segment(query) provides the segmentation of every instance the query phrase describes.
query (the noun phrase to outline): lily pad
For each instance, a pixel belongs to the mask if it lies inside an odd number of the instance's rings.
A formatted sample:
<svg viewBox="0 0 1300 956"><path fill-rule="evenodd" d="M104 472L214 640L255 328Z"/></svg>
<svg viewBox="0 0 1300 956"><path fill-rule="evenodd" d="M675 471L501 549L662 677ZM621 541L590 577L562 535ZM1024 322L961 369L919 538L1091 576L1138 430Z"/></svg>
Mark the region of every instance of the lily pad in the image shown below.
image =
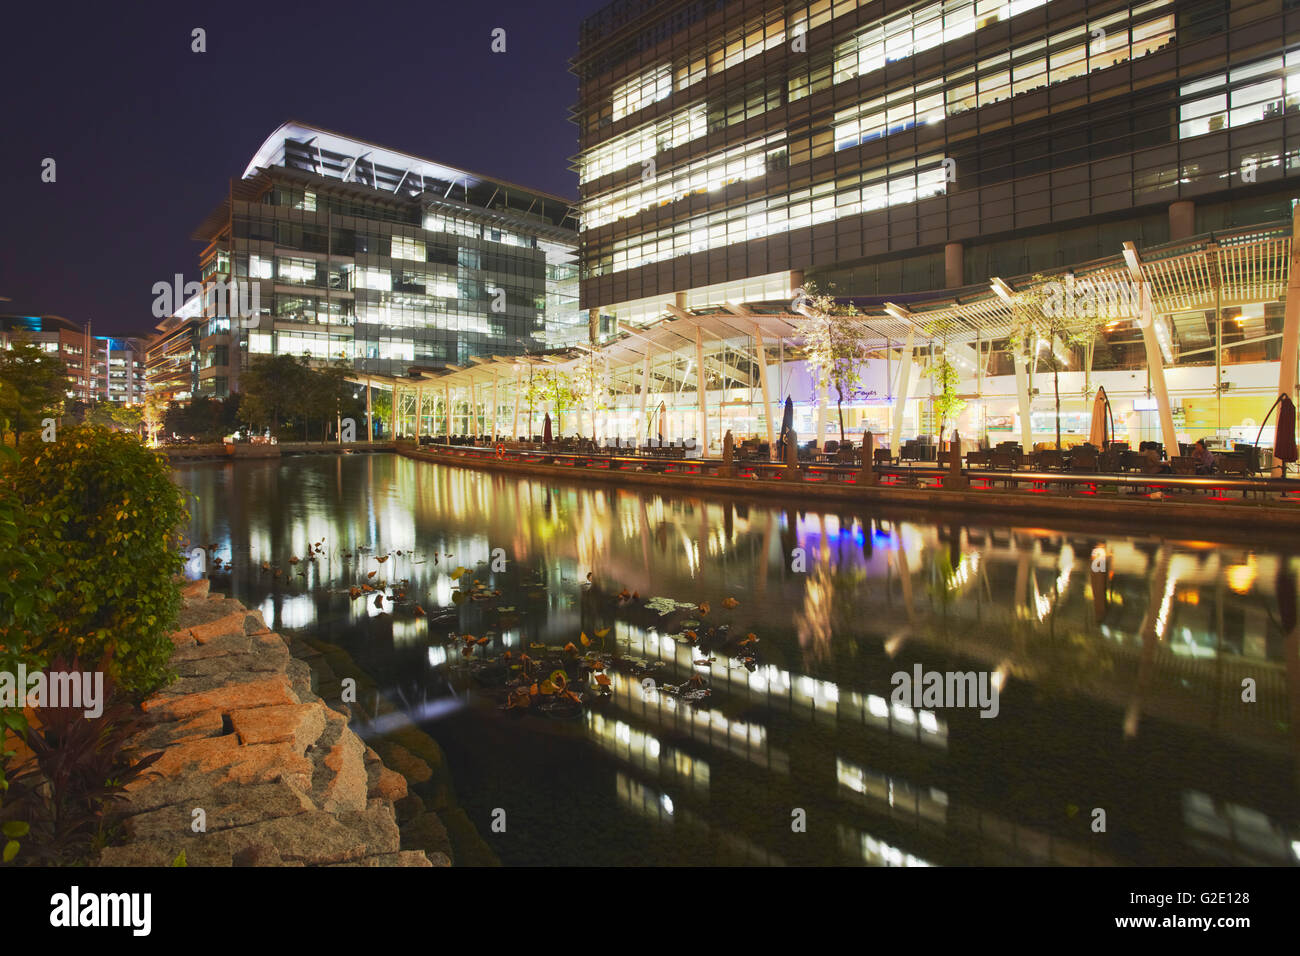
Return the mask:
<svg viewBox="0 0 1300 956"><path fill-rule="evenodd" d="M693 609L697 606L691 603L679 602L667 597L651 597L646 602L646 607L656 612L662 617L680 610L687 609Z"/></svg>

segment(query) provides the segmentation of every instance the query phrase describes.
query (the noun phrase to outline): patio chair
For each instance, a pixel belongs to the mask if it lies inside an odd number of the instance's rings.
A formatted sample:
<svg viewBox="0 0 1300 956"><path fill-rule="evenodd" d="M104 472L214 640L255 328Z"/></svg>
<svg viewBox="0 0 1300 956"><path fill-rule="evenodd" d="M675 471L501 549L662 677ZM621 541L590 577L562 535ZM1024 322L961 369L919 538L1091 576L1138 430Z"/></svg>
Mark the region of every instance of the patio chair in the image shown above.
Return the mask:
<svg viewBox="0 0 1300 956"><path fill-rule="evenodd" d="M1081 446L1070 455L1068 463L1068 470L1076 472L1096 472L1098 469L1099 457L1096 449L1091 446Z"/></svg>

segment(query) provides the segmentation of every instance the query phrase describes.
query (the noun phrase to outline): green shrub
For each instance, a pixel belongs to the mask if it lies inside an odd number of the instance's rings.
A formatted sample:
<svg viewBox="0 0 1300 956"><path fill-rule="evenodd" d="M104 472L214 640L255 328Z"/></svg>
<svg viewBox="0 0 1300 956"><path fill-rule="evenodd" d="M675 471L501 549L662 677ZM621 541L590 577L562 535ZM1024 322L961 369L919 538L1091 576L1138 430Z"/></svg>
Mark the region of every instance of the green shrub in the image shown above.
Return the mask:
<svg viewBox="0 0 1300 956"><path fill-rule="evenodd" d="M23 508L16 495L0 478L0 672L16 673L23 664L29 674L43 670L45 661L30 650L34 635L45 633L55 627L54 608L57 588L62 584L55 560L41 545L43 516ZM26 721L21 707L0 708L0 801L8 787L5 771L6 759L13 754L3 747L6 729L20 737L26 734ZM11 448L0 444L0 477L17 462L17 453Z"/></svg>
<svg viewBox="0 0 1300 956"><path fill-rule="evenodd" d="M170 679L168 663L174 647L168 636L181 604L175 576L184 564L178 548L180 527L188 517L182 492L172 481L166 458L145 448L136 435L85 425L61 429L55 442L43 443L34 436L23 444L20 459L10 467L3 481L28 511L41 517L39 535L31 542L55 562L62 579L53 608L54 627L33 634L26 650L48 660L56 656L77 657L91 667L103 666L122 691L141 699Z"/></svg>

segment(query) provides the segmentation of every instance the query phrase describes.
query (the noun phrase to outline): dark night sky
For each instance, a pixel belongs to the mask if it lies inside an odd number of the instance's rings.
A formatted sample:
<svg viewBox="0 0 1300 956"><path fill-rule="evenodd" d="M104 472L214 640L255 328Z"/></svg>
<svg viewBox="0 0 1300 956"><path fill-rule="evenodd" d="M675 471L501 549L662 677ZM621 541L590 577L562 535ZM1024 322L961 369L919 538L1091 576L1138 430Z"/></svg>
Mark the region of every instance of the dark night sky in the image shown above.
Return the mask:
<svg viewBox="0 0 1300 956"><path fill-rule="evenodd" d="M138 335L153 332L152 285L179 272L194 281L200 244L188 237L275 127L291 118L480 173L574 198L578 187L567 161L577 151L576 128L566 117L576 98L576 79L566 67L576 48L579 21L607 0L491 0L472 2L163 3L62 4L48 1L8 5L0 51L0 297L0 312L51 313L93 324L95 334ZM191 29L207 29L207 53L191 53ZM507 52L491 53L491 30L507 30ZM55 158L57 182L41 182L42 160Z"/></svg>

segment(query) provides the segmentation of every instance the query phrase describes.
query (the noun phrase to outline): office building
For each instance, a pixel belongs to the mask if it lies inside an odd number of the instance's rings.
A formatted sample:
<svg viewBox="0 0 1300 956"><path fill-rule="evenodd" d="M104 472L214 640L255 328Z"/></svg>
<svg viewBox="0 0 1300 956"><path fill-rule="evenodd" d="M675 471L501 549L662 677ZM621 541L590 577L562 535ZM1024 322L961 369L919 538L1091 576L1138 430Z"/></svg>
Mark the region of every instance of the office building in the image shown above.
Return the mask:
<svg viewBox="0 0 1300 956"><path fill-rule="evenodd" d="M198 315L169 314L152 345L154 376L174 378L178 396L188 374L190 393L220 397L238 390L239 374L257 354L306 355L319 362L345 361L358 372L402 376L413 368L433 369L466 364L474 357L532 353L586 337L586 322L577 307L576 225L570 200L524 188L310 126L287 122L268 138L193 237L206 243L199 260L203 290Z"/></svg>

